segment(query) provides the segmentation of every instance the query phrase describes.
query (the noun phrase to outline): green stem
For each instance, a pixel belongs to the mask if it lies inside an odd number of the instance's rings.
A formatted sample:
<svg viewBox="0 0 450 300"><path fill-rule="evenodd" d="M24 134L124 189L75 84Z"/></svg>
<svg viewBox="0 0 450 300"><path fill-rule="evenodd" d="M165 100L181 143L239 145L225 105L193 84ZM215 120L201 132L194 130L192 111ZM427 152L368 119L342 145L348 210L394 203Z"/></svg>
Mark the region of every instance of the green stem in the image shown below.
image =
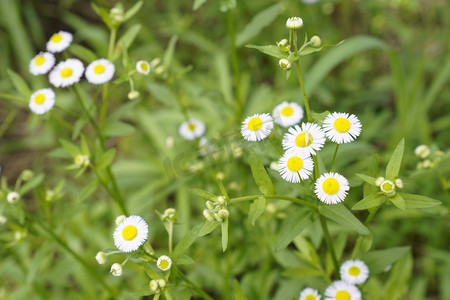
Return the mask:
<svg viewBox="0 0 450 300"><path fill-rule="evenodd" d="M168 231L169 237L168 245L169 247L169 255L172 254L173 242L173 224L171 220L169 223L169 233Z"/></svg>
<svg viewBox="0 0 450 300"><path fill-rule="evenodd" d="M307 115L308 122L312 123L313 119L312 118L311 112L304 85L299 62L298 59L295 63L299 80L300 85L302 90L302 93L304 98L305 108Z"/></svg>
<svg viewBox="0 0 450 300"><path fill-rule="evenodd" d="M283 156L283 152L274 142L271 137L270 135L268 138L268 139L271 144L281 156Z"/></svg>
<svg viewBox="0 0 450 300"><path fill-rule="evenodd" d="M232 55L232 59L234 75L235 86L235 90L237 105L238 119L241 119L243 111L243 102L241 98L240 81L239 63L238 60L237 48L235 39L235 35L233 22L233 18L231 10L228 10L226 14L227 14L228 31L230 39Z"/></svg>
<svg viewBox="0 0 450 300"><path fill-rule="evenodd" d="M181 98L180 98L175 86L173 82L169 82L169 86L176 100L180 107L182 113L185 119L185 121L189 121L190 119L189 113L187 109L183 103Z"/></svg>
<svg viewBox="0 0 450 300"><path fill-rule="evenodd" d="M381 206L381 205L376 207L372 210L371 210L364 224L366 226L368 226L370 223L372 219L378 210Z"/></svg>
<svg viewBox="0 0 450 300"><path fill-rule="evenodd" d="M446 188L446 180L441 174L439 171L436 171L436 173L439 179L442 189L443 190L447 201L448 208L450 211L450 196Z"/></svg>
<svg viewBox="0 0 450 300"><path fill-rule="evenodd" d="M334 164L337 153L338 152L339 144L336 144L336 146L332 160L329 168L328 172L331 172L333 165Z"/></svg>
<svg viewBox="0 0 450 300"><path fill-rule="evenodd" d="M177 269L178 272L177 273L181 278L184 281L190 285L194 291L196 291L203 299L208 300L215 300L207 294L200 288L183 274L181 271L182 270Z"/></svg>
<svg viewBox="0 0 450 300"><path fill-rule="evenodd" d="M321 214L320 217L320 222L324 235L325 240L331 256L335 270L337 276L339 277L339 266L338 262L334 248L334 246L331 239L325 217L324 218Z"/></svg>
<svg viewBox="0 0 450 300"><path fill-rule="evenodd" d="M100 111L99 116L99 126L103 126L104 123L106 118L107 110L108 99L108 94L109 82L107 82L103 85L102 94L102 99ZM111 30L109 42L108 53L107 59L108 58L111 62L114 51L115 40L116 40L117 29L118 28L114 27Z"/></svg>
<svg viewBox="0 0 450 300"><path fill-rule="evenodd" d="M276 199L285 200L298 204L306 206L317 212L318 211L317 207L310 203L304 200L298 199L293 197L278 195L249 195L251 196L246 196L234 198L230 199L230 202L239 202L253 200L257 198L262 197L272 199Z"/></svg>

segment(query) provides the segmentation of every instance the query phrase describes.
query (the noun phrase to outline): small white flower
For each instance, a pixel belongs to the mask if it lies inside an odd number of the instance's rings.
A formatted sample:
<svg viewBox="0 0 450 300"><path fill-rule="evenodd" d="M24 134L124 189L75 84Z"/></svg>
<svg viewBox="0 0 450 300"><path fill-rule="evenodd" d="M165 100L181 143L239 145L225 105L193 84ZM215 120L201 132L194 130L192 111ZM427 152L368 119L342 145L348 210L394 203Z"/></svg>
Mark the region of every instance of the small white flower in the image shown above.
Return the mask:
<svg viewBox="0 0 450 300"><path fill-rule="evenodd" d="M359 120L355 115L346 113L341 113L335 112L328 115L325 119L323 123L323 128L325 132L327 138L336 143L340 144L345 143L349 143L356 139L359 135L361 131L361 124Z"/></svg>
<svg viewBox="0 0 450 300"><path fill-rule="evenodd" d="M427 158L430 154L431 153L430 148L426 145L419 145L419 146L415 148L415 155L423 159Z"/></svg>
<svg viewBox="0 0 450 300"><path fill-rule="evenodd" d="M87 167L90 163L89 157L88 155L78 154L74 159L74 163L78 168Z"/></svg>
<svg viewBox="0 0 450 300"><path fill-rule="evenodd" d="M337 173L331 173L326 173L320 176L317 180L315 184L315 193L319 199L321 201L327 204L336 204L340 202L344 201L345 198L349 189L349 184L347 179L343 176Z"/></svg>
<svg viewBox="0 0 450 300"><path fill-rule="evenodd" d="M35 91L30 97L29 104L29 106L30 110L34 113L40 115L45 113L51 110L55 103L55 95L54 91L50 88L46 88Z"/></svg>
<svg viewBox="0 0 450 300"><path fill-rule="evenodd" d="M385 180L381 183L380 188L381 192L387 196L390 197L394 197L396 194L395 185L392 181L388 180Z"/></svg>
<svg viewBox="0 0 450 300"><path fill-rule="evenodd" d="M300 294L299 300L320 300L321 298L321 297L318 292L318 290L313 289L309 287L308 287L304 289L303 289Z"/></svg>
<svg viewBox="0 0 450 300"><path fill-rule="evenodd" d="M119 263L114 263L111 267L111 274L114 276L121 276L123 272L123 270L122 265L118 264Z"/></svg>
<svg viewBox="0 0 450 300"><path fill-rule="evenodd" d="M82 76L84 71L84 67L82 62L77 59L71 58L61 62L49 73L49 79L50 83L56 87L65 87L70 86L79 81Z"/></svg>
<svg viewBox="0 0 450 300"><path fill-rule="evenodd" d="M90 63L87 67L85 72L85 76L88 81L93 84L102 84L111 80L115 72L115 67L113 63L106 59L101 58Z"/></svg>
<svg viewBox="0 0 450 300"><path fill-rule="evenodd" d="M312 172L314 166L313 161L310 156L306 153L301 151L297 151L287 151L280 159L278 163L279 169L280 174L283 179L289 182L297 183L303 180L308 179Z"/></svg>
<svg viewBox="0 0 450 300"><path fill-rule="evenodd" d="M301 18L299 17L290 17L292 18L288 18L286 22L286 27L289 29L298 29L302 27L303 26L303 22Z"/></svg>
<svg viewBox="0 0 450 300"><path fill-rule="evenodd" d="M179 132L180 136L187 140L193 140L200 137L204 134L206 128L204 123L200 120L196 119L189 119L189 120L182 123L179 127Z"/></svg>
<svg viewBox="0 0 450 300"><path fill-rule="evenodd" d="M145 75L149 74L151 68L150 64L147 61L141 60L137 62L136 67L137 72L138 72Z"/></svg>
<svg viewBox="0 0 450 300"><path fill-rule="evenodd" d="M115 221L116 225L117 226L121 223L126 219L126 216L124 215L118 215L120 216L116 217Z"/></svg>
<svg viewBox="0 0 450 300"><path fill-rule="evenodd" d="M288 133L284 134L282 143L285 150L298 150L306 152L307 154L316 155L316 151L319 151L323 146L325 142L325 135L323 131L317 124L313 123L302 123L300 128L299 124L293 127L289 128Z"/></svg>
<svg viewBox="0 0 450 300"><path fill-rule="evenodd" d="M255 114L246 118L242 123L241 129L241 133L244 138L249 141L258 141L266 138L270 133L273 127L273 118L267 113L262 114Z"/></svg>
<svg viewBox="0 0 450 300"><path fill-rule="evenodd" d="M157 267L162 270L165 271L169 270L171 266L172 262L169 256L163 255L164 256L160 256L157 261Z"/></svg>
<svg viewBox="0 0 450 300"><path fill-rule="evenodd" d="M64 31L58 31L60 32L54 34L47 43L46 47L48 51L54 53L61 52L71 45L71 41L72 43L73 38L72 34Z"/></svg>
<svg viewBox="0 0 450 300"><path fill-rule="evenodd" d="M300 122L304 115L303 107L294 102L290 102L284 101L275 107L272 113L275 123L283 127L289 127L294 125Z"/></svg>
<svg viewBox="0 0 450 300"><path fill-rule="evenodd" d="M326 288L325 293L325 300L361 300L362 298L361 293L356 286L353 285L342 280L338 281L334 281L331 285Z"/></svg>
<svg viewBox="0 0 450 300"><path fill-rule="evenodd" d="M340 268L340 273L341 279L351 284L360 284L365 282L369 276L369 270L367 266L363 261L359 260L348 260L342 264Z"/></svg>
<svg viewBox="0 0 450 300"><path fill-rule="evenodd" d="M141 217L136 215L132 215L124 219L116 228L113 235L115 244L118 249L124 252L129 252L137 250L147 239L148 233L148 225Z"/></svg>
<svg viewBox="0 0 450 300"><path fill-rule="evenodd" d="M14 204L18 202L20 199L20 194L16 192L13 191L13 192L8 193L7 196L7 200L10 204Z"/></svg>
<svg viewBox="0 0 450 300"><path fill-rule="evenodd" d="M100 251L101 252L98 252L96 256L95 257L95 258L99 265L100 264L105 264L106 262L106 256L104 252Z"/></svg>
<svg viewBox="0 0 450 300"><path fill-rule="evenodd" d="M32 59L29 64L29 72L34 75L40 75L45 74L54 66L55 62L55 58L53 54L48 52L41 52Z"/></svg>
<svg viewBox="0 0 450 300"><path fill-rule="evenodd" d="M282 69L287 70L289 70L291 68L291 64L288 59L284 59L284 58L279 60L279 65Z"/></svg>

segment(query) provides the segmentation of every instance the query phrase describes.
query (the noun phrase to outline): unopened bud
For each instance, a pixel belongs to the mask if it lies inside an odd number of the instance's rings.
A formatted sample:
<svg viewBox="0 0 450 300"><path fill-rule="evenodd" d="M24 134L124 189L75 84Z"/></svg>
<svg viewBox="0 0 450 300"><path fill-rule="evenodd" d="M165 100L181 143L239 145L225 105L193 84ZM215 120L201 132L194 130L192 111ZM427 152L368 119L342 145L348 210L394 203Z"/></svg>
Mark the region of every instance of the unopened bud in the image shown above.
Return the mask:
<svg viewBox="0 0 450 300"><path fill-rule="evenodd" d="M128 94L128 98L129 100L133 100L139 97L140 95L140 93L138 91L134 90L132 92L131 90Z"/></svg>
<svg viewBox="0 0 450 300"><path fill-rule="evenodd" d="M99 265L100 264L105 264L106 262L106 256L104 252L100 251L101 252L98 252L96 256L95 257L95 258Z"/></svg>
<svg viewBox="0 0 450 300"><path fill-rule="evenodd" d="M395 181L395 186L400 189L401 189L405 186L404 185L403 181L399 178L398 177Z"/></svg>
<svg viewBox="0 0 450 300"><path fill-rule="evenodd" d="M122 223L122 222L126 217L125 215L122 215L118 216L115 220L115 222L117 226L121 223Z"/></svg>
<svg viewBox="0 0 450 300"><path fill-rule="evenodd" d="M154 292L158 291L159 287L157 280L151 280L149 284L149 286L150 290Z"/></svg>
<svg viewBox="0 0 450 300"><path fill-rule="evenodd" d="M158 280L158 284L161 289L164 289L166 285L166 281L163 279L158 279L157 282Z"/></svg>
<svg viewBox="0 0 450 300"><path fill-rule="evenodd" d="M226 204L226 198L223 196L218 196L216 200L216 201L219 205L223 205Z"/></svg>
<svg viewBox="0 0 450 300"><path fill-rule="evenodd" d="M204 211L203 209L203 215L209 222L213 222L214 220L214 218L212 214L209 210L205 209Z"/></svg>
<svg viewBox="0 0 450 300"><path fill-rule="evenodd" d="M291 62L290 64L289 60L285 59L280 59L279 61L279 65L282 69L287 70L289 70L291 67Z"/></svg>
<svg viewBox="0 0 450 300"><path fill-rule="evenodd" d="M385 179L386 178L380 177L378 177L375 181L375 185L377 186L381 186L381 185Z"/></svg>
<svg viewBox="0 0 450 300"><path fill-rule="evenodd" d="M214 219L219 222L222 222L223 220L223 219L218 213L214 213Z"/></svg>
<svg viewBox="0 0 450 300"><path fill-rule="evenodd" d="M210 201L208 200L206 203L206 208L207 206L208 210L213 210L214 208L214 204Z"/></svg>
<svg viewBox="0 0 450 300"><path fill-rule="evenodd" d="M21 175L21 177L24 181L28 181L32 179L34 175L34 173L30 170L24 170Z"/></svg>
<svg viewBox="0 0 450 300"><path fill-rule="evenodd" d="M218 211L218 215L222 218L224 219L229 217L229 211L226 209L221 209Z"/></svg>
<svg viewBox="0 0 450 300"><path fill-rule="evenodd" d="M415 155L423 159L427 158L430 154L431 152L430 148L426 145L419 145L419 146L415 148Z"/></svg>
<svg viewBox="0 0 450 300"><path fill-rule="evenodd" d="M321 41L320 37L315 35L315 36L312 37L310 41L311 46L317 48L321 46Z"/></svg>
<svg viewBox="0 0 450 300"><path fill-rule="evenodd" d="M281 40L281 41L277 43L278 48L284 52L289 52L289 47L290 49L288 42L288 40L286 39L285 39Z"/></svg>
<svg viewBox="0 0 450 300"><path fill-rule="evenodd" d="M81 155L77 155L74 160L75 165L79 168L85 167L89 165L90 163L89 157L87 155L83 155L79 154Z"/></svg>

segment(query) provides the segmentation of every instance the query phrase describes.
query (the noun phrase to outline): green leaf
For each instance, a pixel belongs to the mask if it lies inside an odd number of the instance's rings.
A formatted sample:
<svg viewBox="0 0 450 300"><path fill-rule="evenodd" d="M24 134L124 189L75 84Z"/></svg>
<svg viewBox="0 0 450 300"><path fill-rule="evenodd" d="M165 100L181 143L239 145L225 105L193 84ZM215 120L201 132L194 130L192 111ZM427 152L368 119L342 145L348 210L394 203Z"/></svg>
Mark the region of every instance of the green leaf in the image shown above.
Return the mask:
<svg viewBox="0 0 450 300"><path fill-rule="evenodd" d="M322 123L326 117L331 113L327 110L328 111L325 111L321 113L312 113L312 116L313 120L317 121L318 122Z"/></svg>
<svg viewBox="0 0 450 300"><path fill-rule="evenodd" d="M360 235L357 240L357 244L359 244L358 251L356 254L356 257L359 258L361 257L370 250L371 247L373 242L373 235L371 234L363 236L361 235Z"/></svg>
<svg viewBox="0 0 450 300"><path fill-rule="evenodd" d="M197 10L199 8L205 3L206 3L207 0L195 0L193 6L193 10Z"/></svg>
<svg viewBox="0 0 450 300"><path fill-rule="evenodd" d="M45 174L38 174L40 175L35 176L28 182L23 185L20 189L19 193L20 195L24 195L24 194L38 186L40 184L41 184L45 176L43 175Z"/></svg>
<svg viewBox="0 0 450 300"><path fill-rule="evenodd" d="M87 63L90 63L98 58L96 54L89 49L78 44L71 44L68 50L71 54L76 56Z"/></svg>
<svg viewBox="0 0 450 300"><path fill-rule="evenodd" d="M385 286L385 295L388 296L384 298L395 299L405 299L406 294L411 295L410 291L409 280L413 272L413 261L411 252L403 256L396 262L394 266L390 272L390 276Z"/></svg>
<svg viewBox="0 0 450 300"><path fill-rule="evenodd" d="M193 194L198 196L207 200L212 200L217 198L217 196L213 194L208 192L201 189L196 188L194 189L190 189L189 192Z"/></svg>
<svg viewBox="0 0 450 300"><path fill-rule="evenodd" d="M74 125L72 135L72 140L74 140L80 135L81 131L85 125L89 121L85 118L81 118L77 120Z"/></svg>
<svg viewBox="0 0 450 300"><path fill-rule="evenodd" d="M174 55L175 49L176 44L178 40L178 36L177 35L173 35L170 40L167 48L164 54L163 59L163 65L167 66L168 67L170 66Z"/></svg>
<svg viewBox="0 0 450 300"><path fill-rule="evenodd" d="M373 186L375 186L375 184L376 178L363 174L356 174L356 176L357 176L361 179L370 184Z"/></svg>
<svg viewBox="0 0 450 300"><path fill-rule="evenodd" d="M79 194L78 199L79 202L81 202L86 199L94 193L98 186L98 182L97 180L93 180L92 182L83 188Z"/></svg>
<svg viewBox="0 0 450 300"><path fill-rule="evenodd" d="M102 19L109 29L112 29L113 27L113 23L111 18L107 10L101 7L100 7L93 2L91 2L91 5L93 9Z"/></svg>
<svg viewBox="0 0 450 300"><path fill-rule="evenodd" d="M222 239L222 248L223 252L225 252L227 248L228 240L228 218L225 218L222 223L221 221Z"/></svg>
<svg viewBox="0 0 450 300"><path fill-rule="evenodd" d="M288 53L284 52L277 46L272 45L260 46L250 44L245 46L246 47L255 49L263 53L280 59L283 58L288 58Z"/></svg>
<svg viewBox="0 0 450 300"><path fill-rule="evenodd" d="M442 204L442 202L428 197L419 195L404 193L397 193L402 196L405 201L406 205L406 208L427 208L436 206Z"/></svg>
<svg viewBox="0 0 450 300"><path fill-rule="evenodd" d="M373 193L364 198L355 204L352 208L352 210L362 210L382 205L386 200L386 196L382 194L374 193Z"/></svg>
<svg viewBox="0 0 450 300"><path fill-rule="evenodd" d="M344 39L342 42L341 40L338 44L332 45L324 45L320 47L315 47L309 46L309 45L299 50L299 56L305 56L315 52L318 52L326 48L334 47L344 43Z"/></svg>
<svg viewBox="0 0 450 300"><path fill-rule="evenodd" d="M135 24L126 31L122 37L118 40L117 44L122 46L123 47L122 51L127 51L130 46L137 36L140 31L142 27L140 24Z"/></svg>
<svg viewBox="0 0 450 300"><path fill-rule="evenodd" d="M85 135L81 135L81 150L82 154L89 156L90 156L90 152L87 140Z"/></svg>
<svg viewBox="0 0 450 300"><path fill-rule="evenodd" d="M254 180L258 187L261 192L265 195L275 195L276 193L274 186L267 173L265 168L256 154L253 149L249 149L250 155L250 165Z"/></svg>
<svg viewBox="0 0 450 300"><path fill-rule="evenodd" d="M283 222L281 227L279 236L274 247L274 251L277 252L283 249L289 245L293 239L297 236L312 223L314 222L318 215L309 210L305 208L293 207L290 211L289 215Z"/></svg>
<svg viewBox="0 0 450 300"><path fill-rule="evenodd" d="M281 10L281 4L277 3L267 8L255 15L240 33L236 37L236 44L238 47L243 45L247 41L256 36L266 27L271 24L275 20L276 20Z"/></svg>
<svg viewBox="0 0 450 300"><path fill-rule="evenodd" d="M363 225L342 203L331 205L323 205L319 206L319 213L331 220L343 226L343 227L351 229L363 235L367 235L370 233L366 226Z"/></svg>
<svg viewBox="0 0 450 300"><path fill-rule="evenodd" d="M112 148L102 154L97 163L96 167L98 171L102 170L108 167L112 162L114 158L116 153L116 149L114 148Z"/></svg>
<svg viewBox="0 0 450 300"><path fill-rule="evenodd" d="M220 222L215 221L211 222L210 223L207 219L204 224L201 228L198 234L199 237L206 235L213 231L214 229L218 227L219 223Z"/></svg>
<svg viewBox="0 0 450 300"><path fill-rule="evenodd" d="M251 224L254 225L255 221L262 215L265 209L267 201L266 198L262 197L258 197L258 198L254 200L254 201L250 206L248 217Z"/></svg>
<svg viewBox="0 0 450 300"><path fill-rule="evenodd" d="M248 300L246 296L245 296L239 283L236 279L234 279L233 288L233 295L234 300Z"/></svg>
<svg viewBox="0 0 450 300"><path fill-rule="evenodd" d="M70 142L66 140L62 139L61 139L59 140L61 144L64 148L72 157L76 157L77 155L81 154L81 151L78 149L79 148Z"/></svg>
<svg viewBox="0 0 450 300"><path fill-rule="evenodd" d="M154 280L156 279L160 279L160 277L152 267L148 264L143 264L145 273L152 279ZM148 288L148 285L147 286Z"/></svg>
<svg viewBox="0 0 450 300"><path fill-rule="evenodd" d="M139 1L125 13L124 16L123 22L125 22L129 20L131 18L137 13L139 12L139 11L142 7L144 3L142 2L144 1Z"/></svg>
<svg viewBox="0 0 450 300"><path fill-rule="evenodd" d="M362 259L367 265L369 268L370 276L374 276L384 271L387 267L395 262L399 259L409 251L411 250L409 246L404 247L398 247L386 249L382 250L372 251L363 256Z"/></svg>
<svg viewBox="0 0 450 300"><path fill-rule="evenodd" d="M389 180L395 180L398 176L403 156L404 150L404 144L405 142L403 137L402 139L399 143L391 156L386 168L386 178Z"/></svg>
<svg viewBox="0 0 450 300"><path fill-rule="evenodd" d="M174 253L180 254L186 251L195 241L200 235L199 236L199 231L202 225L203 224L197 224L192 230L188 231L178 243L174 249Z"/></svg>
<svg viewBox="0 0 450 300"><path fill-rule="evenodd" d="M305 265L304 265L296 267L288 268L284 271L283 271L281 275L287 277L295 278L300 279L314 277L319 277L323 276L323 273L315 268L316 267Z"/></svg>
<svg viewBox="0 0 450 300"><path fill-rule="evenodd" d="M28 99L31 95L31 91L24 79L19 75L13 71L9 69L7 69L8 76L9 76L14 86L18 93L22 95L24 98L28 100Z"/></svg>
<svg viewBox="0 0 450 300"><path fill-rule="evenodd" d="M397 193L394 197L388 198L395 206L402 210L404 210L406 209L406 205L405 201L402 196Z"/></svg>
<svg viewBox="0 0 450 300"><path fill-rule="evenodd" d="M135 133L135 129L132 125L122 122L107 122L105 125L103 132L105 136L122 136L131 135Z"/></svg>
<svg viewBox="0 0 450 300"><path fill-rule="evenodd" d="M375 178L379 175L378 156L374 155L367 169L366 175L364 176L370 176L371 178ZM379 187L376 186L371 183L370 183L372 179L370 179L370 182L366 181L366 182L363 186L363 193L364 197L376 192L379 191Z"/></svg>

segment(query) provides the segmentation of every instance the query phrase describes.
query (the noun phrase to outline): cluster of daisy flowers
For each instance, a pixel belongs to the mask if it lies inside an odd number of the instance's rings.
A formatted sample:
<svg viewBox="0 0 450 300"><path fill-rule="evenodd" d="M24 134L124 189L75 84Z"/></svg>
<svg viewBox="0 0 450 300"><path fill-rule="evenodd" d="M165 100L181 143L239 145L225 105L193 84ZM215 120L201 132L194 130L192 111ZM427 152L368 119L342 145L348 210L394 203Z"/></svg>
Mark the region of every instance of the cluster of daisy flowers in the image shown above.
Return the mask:
<svg viewBox="0 0 450 300"><path fill-rule="evenodd" d="M341 265L340 272L341 280L335 281L325 289L324 296L325 294L325 300L362 300L362 294L356 285L364 283L369 278L369 270L366 264L360 260L348 260ZM318 291L318 290L308 287L301 291L299 300L321 300L321 296Z"/></svg>
<svg viewBox="0 0 450 300"><path fill-rule="evenodd" d="M136 251L145 243L148 237L148 225L142 217L136 215L128 216L128 217L122 215L116 218L116 224L117 226L113 234L114 242L119 251L115 251L106 253L101 251L97 253L95 258L99 264L105 264L107 260L107 256L120 252L129 253ZM162 254L156 261L156 266L163 271L168 271L172 265L172 261L170 257ZM123 267L129 259L129 256L123 263L114 263L111 267L110 273L115 276L121 276L123 272Z"/></svg>
<svg viewBox="0 0 450 300"><path fill-rule="evenodd" d="M335 112L331 113L324 119L322 127L315 123L305 122L298 125L303 117L304 113L302 107L294 102L287 102L285 101L275 107L271 115L267 113L259 114L255 114L246 118L241 127L241 133L244 139L253 142L262 140L268 137L274 126L274 122L280 126L285 128L289 127L282 140L282 145L285 152L278 162L278 170L282 178L288 182L297 183L308 179L312 174L314 167L312 156L317 155L317 152L321 150L327 138L331 141L338 144L349 143L355 140L359 135L361 131L361 124L357 117L352 114ZM315 181L315 193L320 200L327 204L335 204L344 200L349 189L349 184L347 179L343 176L337 173L328 172L322 175Z"/></svg>

